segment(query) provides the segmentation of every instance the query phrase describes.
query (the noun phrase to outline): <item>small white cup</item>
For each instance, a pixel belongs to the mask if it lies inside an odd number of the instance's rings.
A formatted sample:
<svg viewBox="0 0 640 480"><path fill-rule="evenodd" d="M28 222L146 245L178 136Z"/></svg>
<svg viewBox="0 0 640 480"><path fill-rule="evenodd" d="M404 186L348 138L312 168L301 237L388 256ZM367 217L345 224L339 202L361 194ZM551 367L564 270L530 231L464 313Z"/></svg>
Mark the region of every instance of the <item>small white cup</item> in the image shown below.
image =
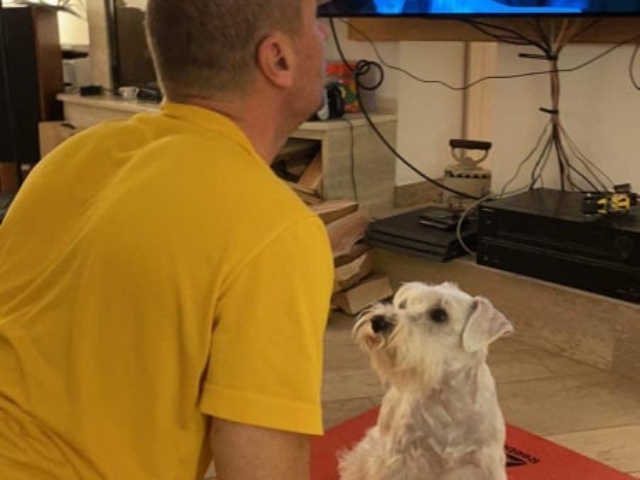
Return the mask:
<svg viewBox="0 0 640 480"><path fill-rule="evenodd" d="M136 100L139 92L139 88L134 86L124 86L119 88L118 88L117 92L120 97L125 100Z"/></svg>

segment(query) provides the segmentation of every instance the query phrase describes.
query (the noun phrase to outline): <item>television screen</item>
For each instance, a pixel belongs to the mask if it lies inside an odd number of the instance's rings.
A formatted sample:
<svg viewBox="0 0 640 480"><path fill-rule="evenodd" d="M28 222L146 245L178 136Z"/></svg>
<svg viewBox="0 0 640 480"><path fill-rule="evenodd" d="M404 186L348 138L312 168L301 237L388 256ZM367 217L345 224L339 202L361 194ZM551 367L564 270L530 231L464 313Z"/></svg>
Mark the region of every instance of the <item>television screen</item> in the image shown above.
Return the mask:
<svg viewBox="0 0 640 480"><path fill-rule="evenodd" d="M613 15L640 15L640 0L332 0L319 6L319 15L343 17L365 16L441 16L445 17L458 16L491 16L496 15L503 16L526 15L565 15L572 16L581 15L590 16Z"/></svg>

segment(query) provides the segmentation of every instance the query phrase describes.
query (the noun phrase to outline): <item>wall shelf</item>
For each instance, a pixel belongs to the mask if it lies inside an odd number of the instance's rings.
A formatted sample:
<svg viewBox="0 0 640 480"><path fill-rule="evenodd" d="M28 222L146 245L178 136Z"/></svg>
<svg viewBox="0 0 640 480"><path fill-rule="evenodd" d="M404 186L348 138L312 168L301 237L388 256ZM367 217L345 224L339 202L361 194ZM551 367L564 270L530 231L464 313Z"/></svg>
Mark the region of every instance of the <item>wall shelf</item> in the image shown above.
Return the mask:
<svg viewBox="0 0 640 480"><path fill-rule="evenodd" d="M350 22L355 28L349 28L349 38L355 40L365 40L356 29L360 30L374 41L454 41L477 42L495 42L493 38L458 20L423 18L351 18ZM552 24L560 26L563 21L579 22L578 31L584 27L585 31L574 39L574 43L618 43L638 37L636 41L640 41L640 16L636 17L605 17L601 18L589 17L572 18L568 17L546 17L539 20L544 24ZM526 34L533 31L534 17L503 18L477 18L476 20L487 22L492 24L517 30ZM590 27L589 26L593 21L598 21Z"/></svg>

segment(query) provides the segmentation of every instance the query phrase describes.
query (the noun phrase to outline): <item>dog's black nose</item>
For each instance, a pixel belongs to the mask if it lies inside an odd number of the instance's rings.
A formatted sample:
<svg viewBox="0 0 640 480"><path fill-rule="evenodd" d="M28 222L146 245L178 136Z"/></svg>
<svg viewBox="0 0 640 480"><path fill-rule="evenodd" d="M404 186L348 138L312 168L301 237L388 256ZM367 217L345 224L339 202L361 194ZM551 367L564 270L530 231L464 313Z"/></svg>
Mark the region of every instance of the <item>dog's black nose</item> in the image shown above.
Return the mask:
<svg viewBox="0 0 640 480"><path fill-rule="evenodd" d="M376 333L380 333L386 330L392 325L385 317L381 315L377 315L372 318L371 321L372 330Z"/></svg>

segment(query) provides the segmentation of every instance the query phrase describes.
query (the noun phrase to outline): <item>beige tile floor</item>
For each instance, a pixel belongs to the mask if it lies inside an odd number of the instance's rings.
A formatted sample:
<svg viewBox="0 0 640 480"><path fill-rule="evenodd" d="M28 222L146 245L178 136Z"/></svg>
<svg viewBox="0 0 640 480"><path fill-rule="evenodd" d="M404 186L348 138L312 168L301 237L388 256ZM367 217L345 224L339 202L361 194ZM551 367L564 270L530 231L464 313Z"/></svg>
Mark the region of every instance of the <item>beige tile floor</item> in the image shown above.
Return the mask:
<svg viewBox="0 0 640 480"><path fill-rule="evenodd" d="M516 337L502 339L493 344L489 357L489 362L497 383L500 402L507 422L537 434L640 479L640 383L621 377L529 345ZM334 312L331 316L325 338L325 367L323 397L325 426L329 428L378 404L383 392L377 378L370 368L366 356L353 344L350 333L354 318Z"/></svg>

